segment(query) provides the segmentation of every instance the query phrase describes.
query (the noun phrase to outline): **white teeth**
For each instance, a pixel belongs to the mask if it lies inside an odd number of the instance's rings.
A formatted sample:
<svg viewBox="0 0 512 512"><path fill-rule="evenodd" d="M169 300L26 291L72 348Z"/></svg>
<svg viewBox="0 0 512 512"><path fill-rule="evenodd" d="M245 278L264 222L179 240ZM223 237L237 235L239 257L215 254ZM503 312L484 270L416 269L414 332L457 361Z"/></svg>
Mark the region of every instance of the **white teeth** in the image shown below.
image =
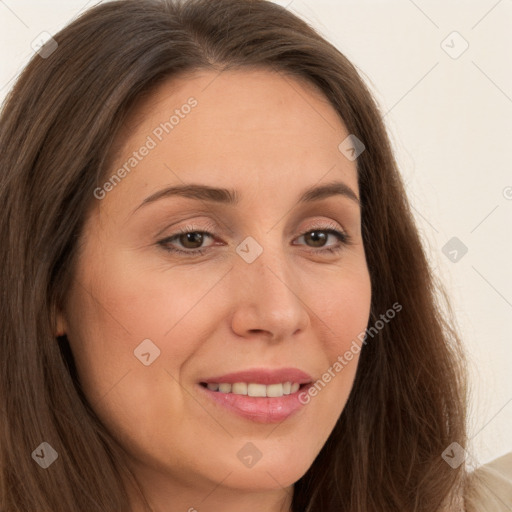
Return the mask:
<svg viewBox="0 0 512 512"><path fill-rule="evenodd" d="M207 388L213 391L217 391L221 393L228 393L251 396L252 397L280 397L284 395L288 395L297 391L300 387L300 383L293 383L288 381L288 382L267 385L256 383L248 383L240 382L231 384L229 383L208 383Z"/></svg>
<svg viewBox="0 0 512 512"><path fill-rule="evenodd" d="M276 384L268 385L266 390L268 398L269 397L278 397L283 396L283 384L280 383Z"/></svg>
<svg viewBox="0 0 512 512"><path fill-rule="evenodd" d="M234 383L232 386L232 390L230 391L234 394L247 395L248 393L248 387L247 383L243 383L241 382L239 383Z"/></svg>
<svg viewBox="0 0 512 512"><path fill-rule="evenodd" d="M232 390L232 385L228 383L220 383L219 386L219 392L224 393L230 393Z"/></svg>
<svg viewBox="0 0 512 512"><path fill-rule="evenodd" d="M248 396L257 397L266 397L267 395L267 386L263 384L251 383L249 383L247 387L248 392Z"/></svg>

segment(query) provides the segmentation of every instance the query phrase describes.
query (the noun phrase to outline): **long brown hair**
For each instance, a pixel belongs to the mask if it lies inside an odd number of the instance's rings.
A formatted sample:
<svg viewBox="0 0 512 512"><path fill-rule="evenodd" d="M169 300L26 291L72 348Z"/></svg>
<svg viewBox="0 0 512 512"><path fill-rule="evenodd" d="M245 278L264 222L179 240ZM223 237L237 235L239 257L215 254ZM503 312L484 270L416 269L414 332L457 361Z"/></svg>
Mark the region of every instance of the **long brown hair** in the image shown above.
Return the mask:
<svg viewBox="0 0 512 512"><path fill-rule="evenodd" d="M399 314L363 346L352 393L330 437L307 472L294 485L293 512L437 511L465 481L464 464L453 470L440 455L454 441L465 447L466 395L465 367L459 339L448 314L444 313L445 296L428 266L379 110L352 63L305 22L282 7L263 0L120 0L95 6L54 36L58 48L46 47L46 55L35 55L17 80L2 108L0 132L0 202L3 210L0 222L1 343L0 408L0 509L5 512L63 511L84 512L129 511L130 507L121 475L128 471L122 461L122 449L100 421L82 393L66 337L55 339L55 309L64 303L87 214L95 204L94 189L106 181L115 139L135 102L171 76L202 69L221 70L254 66L265 67L318 86L351 133L367 147L357 160L362 213L362 232L372 288L370 326L396 301L403 307ZM44 470L30 456L43 441L54 447L60 460Z"/></svg>

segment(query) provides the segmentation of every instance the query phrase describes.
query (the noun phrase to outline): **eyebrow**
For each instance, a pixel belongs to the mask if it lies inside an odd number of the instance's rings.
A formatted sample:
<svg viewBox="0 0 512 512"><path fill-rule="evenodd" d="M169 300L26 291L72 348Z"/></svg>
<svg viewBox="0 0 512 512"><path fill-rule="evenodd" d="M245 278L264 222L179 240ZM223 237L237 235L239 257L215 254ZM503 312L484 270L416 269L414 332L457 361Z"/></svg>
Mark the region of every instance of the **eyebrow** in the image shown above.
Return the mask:
<svg viewBox="0 0 512 512"><path fill-rule="evenodd" d="M212 187L207 185L191 184L178 185L165 188L147 197L132 213L132 214L140 208L161 199L176 196L189 198L197 200L229 205L237 205L240 201L240 196L236 190L232 189L220 188ZM312 202L336 195L340 195L350 199L360 205L359 199L355 193L349 186L342 182L333 182L306 189L299 197L298 202L299 204Z"/></svg>

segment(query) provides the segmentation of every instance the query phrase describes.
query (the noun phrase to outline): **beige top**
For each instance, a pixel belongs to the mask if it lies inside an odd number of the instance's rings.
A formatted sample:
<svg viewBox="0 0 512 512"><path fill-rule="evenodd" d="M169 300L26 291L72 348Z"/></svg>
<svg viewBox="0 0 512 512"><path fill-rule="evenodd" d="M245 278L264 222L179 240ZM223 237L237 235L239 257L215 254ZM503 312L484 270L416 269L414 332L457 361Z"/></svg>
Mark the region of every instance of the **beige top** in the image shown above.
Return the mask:
<svg viewBox="0 0 512 512"><path fill-rule="evenodd" d="M512 452L511 452L479 467L470 474L470 484L466 490L465 497L466 512L512 512Z"/></svg>

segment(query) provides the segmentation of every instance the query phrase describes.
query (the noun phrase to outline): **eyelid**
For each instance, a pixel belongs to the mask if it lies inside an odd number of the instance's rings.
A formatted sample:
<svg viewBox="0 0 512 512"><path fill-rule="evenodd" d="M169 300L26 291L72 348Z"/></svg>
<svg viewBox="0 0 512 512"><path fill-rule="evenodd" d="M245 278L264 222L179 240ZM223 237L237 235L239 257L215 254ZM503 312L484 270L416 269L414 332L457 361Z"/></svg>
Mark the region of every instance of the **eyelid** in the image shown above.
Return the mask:
<svg viewBox="0 0 512 512"><path fill-rule="evenodd" d="M218 229L218 224L209 219L205 216L206 220L199 219L190 221L186 219L168 224L164 228L159 230L154 236L157 238L163 237L165 232L167 232L172 229L173 231L171 235L164 237L168 238L180 232L184 229L194 228L189 231L212 231ZM189 224L184 225L186 226L175 228L174 226L182 224L184 222ZM195 226L191 224L201 223L201 226ZM227 231L231 231L229 227Z"/></svg>
<svg viewBox="0 0 512 512"><path fill-rule="evenodd" d="M318 221L313 221L312 225L307 227L306 230L301 230L301 235L305 233L316 229L319 230L328 228L339 231L345 232L345 230L337 223L333 221L327 220L328 221L324 221L316 220Z"/></svg>
<svg viewBox="0 0 512 512"><path fill-rule="evenodd" d="M179 234L190 232L209 232L212 236L218 228L217 224L207 220L204 225L199 226L192 223L176 229L173 233L163 238L168 239ZM330 220L314 220L311 225L299 230L299 237L312 230L324 230L328 228L346 233L346 230L337 222ZM228 228L230 235L234 235L234 229ZM159 237L164 230L162 230L155 236Z"/></svg>

